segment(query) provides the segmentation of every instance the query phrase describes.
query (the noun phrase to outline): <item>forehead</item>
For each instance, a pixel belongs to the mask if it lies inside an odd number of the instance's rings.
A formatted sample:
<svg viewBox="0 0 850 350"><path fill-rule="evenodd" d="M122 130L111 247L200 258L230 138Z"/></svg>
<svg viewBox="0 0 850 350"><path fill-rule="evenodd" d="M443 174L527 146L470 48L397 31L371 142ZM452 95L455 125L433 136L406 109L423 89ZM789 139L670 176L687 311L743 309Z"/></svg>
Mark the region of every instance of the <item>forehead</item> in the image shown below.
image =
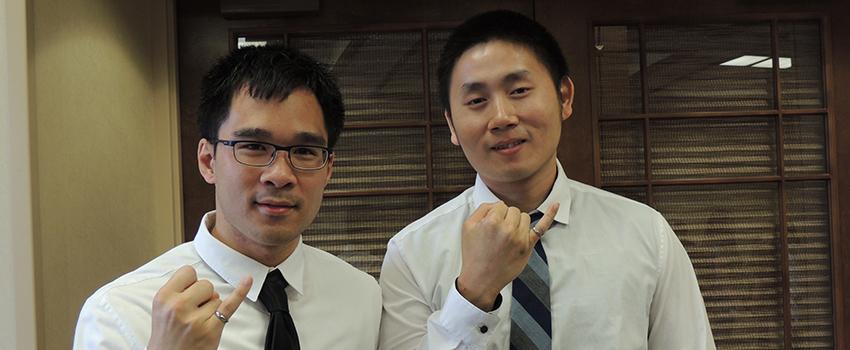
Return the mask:
<svg viewBox="0 0 850 350"><path fill-rule="evenodd" d="M450 89L452 90L465 84L493 82L508 78L512 74L519 72L527 72L527 76L531 79L550 79L547 69L530 48L524 45L501 40L493 40L470 47L458 58L452 71Z"/></svg>
<svg viewBox="0 0 850 350"><path fill-rule="evenodd" d="M308 89L294 89L287 98L281 101L275 98L266 100L253 98L248 94L248 90L243 88L233 97L227 118L223 122L219 131L219 138L251 136L256 139L281 142L287 142L297 135L307 133L315 134L321 136L324 141L328 138L321 108L315 95Z"/></svg>

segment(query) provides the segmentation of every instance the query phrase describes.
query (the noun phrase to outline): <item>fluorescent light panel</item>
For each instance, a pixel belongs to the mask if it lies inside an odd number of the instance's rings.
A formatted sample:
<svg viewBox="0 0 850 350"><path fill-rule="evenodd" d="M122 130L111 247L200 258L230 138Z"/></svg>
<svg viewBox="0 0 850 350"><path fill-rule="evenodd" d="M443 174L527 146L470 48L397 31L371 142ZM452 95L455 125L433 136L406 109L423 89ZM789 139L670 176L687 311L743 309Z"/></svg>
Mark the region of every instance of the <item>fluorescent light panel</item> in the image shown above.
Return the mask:
<svg viewBox="0 0 850 350"><path fill-rule="evenodd" d="M743 55L743 56L730 60L720 64L722 66L754 67L755 68L772 68L773 60L769 57L765 56ZM779 69L787 69L792 67L792 59L787 57L779 57Z"/></svg>
<svg viewBox="0 0 850 350"><path fill-rule="evenodd" d="M782 69L787 69L791 67L792 67L792 59L790 58L784 57L780 57L779 60L779 68ZM773 61L772 59L770 60L766 60L756 64L751 67L762 68L772 68L773 66Z"/></svg>
<svg viewBox="0 0 850 350"><path fill-rule="evenodd" d="M737 66L746 67L769 59L769 57L763 56L759 56L745 55L720 64L723 66Z"/></svg>

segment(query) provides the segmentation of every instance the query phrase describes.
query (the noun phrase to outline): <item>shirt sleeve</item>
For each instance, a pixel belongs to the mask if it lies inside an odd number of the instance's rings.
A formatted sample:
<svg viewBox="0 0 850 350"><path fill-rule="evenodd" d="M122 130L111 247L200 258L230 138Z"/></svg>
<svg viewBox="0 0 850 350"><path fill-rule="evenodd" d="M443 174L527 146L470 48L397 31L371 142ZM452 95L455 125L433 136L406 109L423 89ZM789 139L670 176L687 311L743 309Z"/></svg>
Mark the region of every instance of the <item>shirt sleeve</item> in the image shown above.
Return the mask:
<svg viewBox="0 0 850 350"><path fill-rule="evenodd" d="M677 349L714 350L715 346L711 329L703 300L692 264L683 246L667 222L659 215L655 223L655 230L659 236L659 275L650 310L650 329L648 343L650 350L673 350Z"/></svg>
<svg viewBox="0 0 850 350"><path fill-rule="evenodd" d="M382 267L380 282L383 298L383 309L380 333L380 349L484 349L489 343L499 321L496 311L484 312L462 297L454 286L449 292L441 309L433 311L430 301L425 298L398 246L391 239Z"/></svg>
<svg viewBox="0 0 850 350"><path fill-rule="evenodd" d="M143 349L144 345L138 344L125 336L129 329L127 325L121 320L106 301L104 295L95 295L88 299L83 306L75 330L73 350L94 349Z"/></svg>

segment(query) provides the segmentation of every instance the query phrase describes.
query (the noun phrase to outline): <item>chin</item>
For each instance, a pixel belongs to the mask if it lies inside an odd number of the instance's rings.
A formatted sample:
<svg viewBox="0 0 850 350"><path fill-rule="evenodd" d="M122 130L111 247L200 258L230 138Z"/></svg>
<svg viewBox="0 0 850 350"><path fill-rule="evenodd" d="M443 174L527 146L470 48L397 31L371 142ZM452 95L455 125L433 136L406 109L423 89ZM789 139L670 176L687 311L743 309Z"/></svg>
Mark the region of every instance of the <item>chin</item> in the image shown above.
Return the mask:
<svg viewBox="0 0 850 350"><path fill-rule="evenodd" d="M494 168L487 172L480 172L483 177L492 181L502 182L504 183L521 181L526 179L531 176L532 172L527 170L523 168L516 168L512 167L510 168Z"/></svg>
<svg viewBox="0 0 850 350"><path fill-rule="evenodd" d="M278 246L287 244L293 241L293 239L298 239L299 235L289 231L283 231L278 230L274 231L268 231L261 233L261 237L265 244L272 246Z"/></svg>

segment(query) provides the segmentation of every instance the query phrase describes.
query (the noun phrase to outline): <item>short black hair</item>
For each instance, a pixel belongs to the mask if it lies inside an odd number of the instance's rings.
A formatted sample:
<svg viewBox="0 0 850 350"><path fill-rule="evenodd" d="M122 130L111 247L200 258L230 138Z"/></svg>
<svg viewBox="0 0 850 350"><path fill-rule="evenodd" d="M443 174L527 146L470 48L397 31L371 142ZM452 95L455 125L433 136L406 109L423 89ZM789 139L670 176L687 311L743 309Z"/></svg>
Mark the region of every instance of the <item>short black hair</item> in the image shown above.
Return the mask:
<svg viewBox="0 0 850 350"><path fill-rule="evenodd" d="M251 97L261 100L285 100L295 89L306 88L315 95L322 110L325 127L328 133L328 148L333 148L344 126L344 107L341 94L335 80L326 66L295 49L278 46L253 47L238 48L220 59L203 78L201 102L198 113L198 121L201 137L211 141L217 140L218 131L229 113L233 96L245 87Z"/></svg>
<svg viewBox="0 0 850 350"><path fill-rule="evenodd" d="M559 45L552 35L541 25L535 21L521 14L505 10L497 10L479 14L468 19L455 29L450 36L441 53L437 72L441 103L446 111L450 111L449 94L449 86L453 70L459 58L468 50L476 45L496 40L500 40L520 45L530 49L538 59L547 69L557 90L561 81L569 75L568 65Z"/></svg>

